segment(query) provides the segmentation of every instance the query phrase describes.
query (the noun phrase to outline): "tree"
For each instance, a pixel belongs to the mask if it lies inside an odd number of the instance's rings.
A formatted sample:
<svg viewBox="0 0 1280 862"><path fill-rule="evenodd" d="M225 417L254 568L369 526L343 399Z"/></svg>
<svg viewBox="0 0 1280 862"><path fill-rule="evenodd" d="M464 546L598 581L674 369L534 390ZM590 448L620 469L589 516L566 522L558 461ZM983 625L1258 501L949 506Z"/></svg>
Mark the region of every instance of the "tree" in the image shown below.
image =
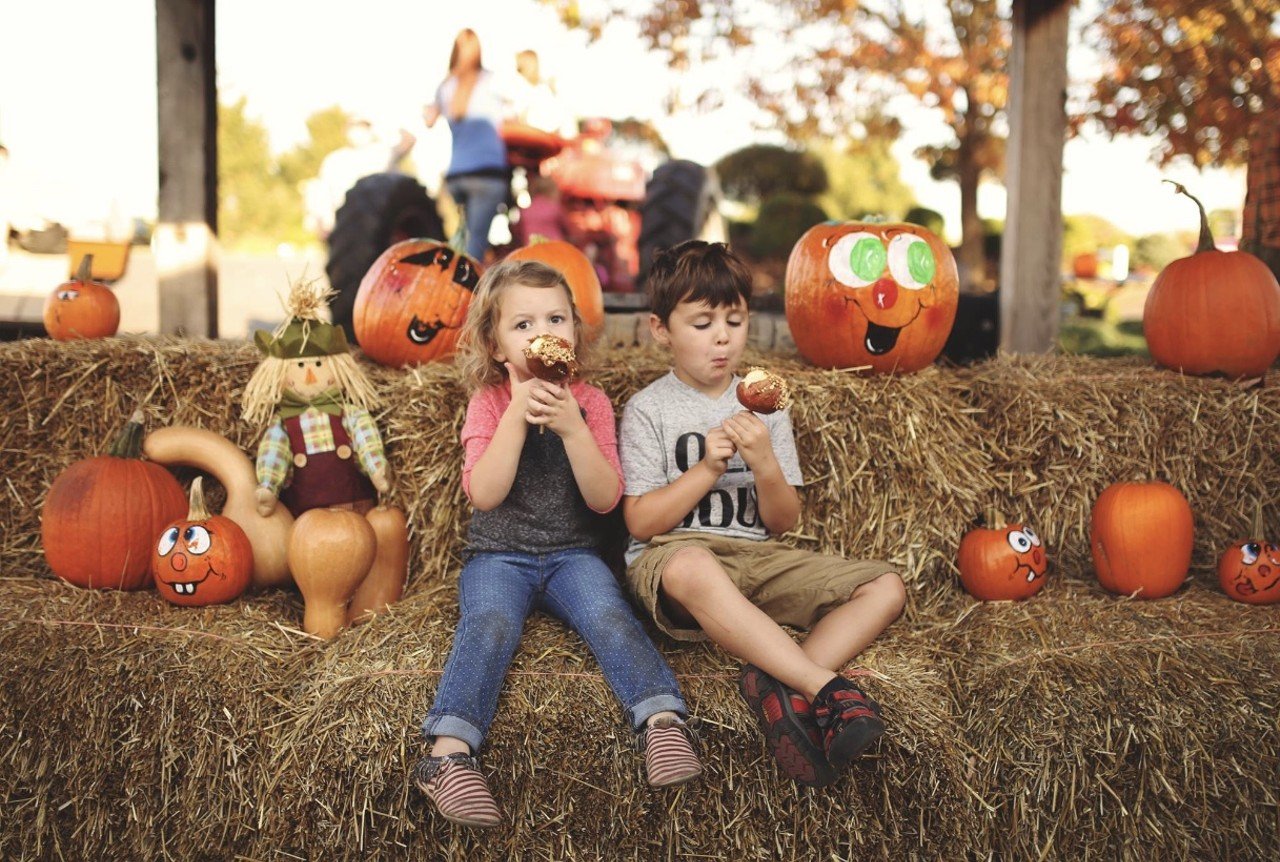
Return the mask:
<svg viewBox="0 0 1280 862"><path fill-rule="evenodd" d="M998 0L948 0L943 4L909 4L903 0L757 0L650 0L646 3L617 4L607 15L632 17L650 46L666 53L676 69L689 65L696 50L702 58L728 54L762 42L784 61L774 69L755 62L747 87L756 102L776 117L791 137L801 140L818 135L874 138L893 134L902 121L891 108L905 99L938 111L954 138L923 151L939 176L953 176L959 183L963 240L959 256L967 285L981 279L983 229L977 213L977 189L984 172L1003 172L1002 115L1007 99L1007 63L1011 38L1011 21L1001 15ZM565 21L599 33L603 22L583 19L577 0L543 0L558 7Z"/></svg>
<svg viewBox="0 0 1280 862"><path fill-rule="evenodd" d="M723 192L729 199L757 207L763 199L782 192L811 196L824 192L828 186L827 172L821 160L808 152L771 145L755 144L727 154L714 165Z"/></svg>
<svg viewBox="0 0 1280 862"><path fill-rule="evenodd" d="M860 219L870 215L900 220L914 201L912 191L900 180L899 165L886 140L878 138L843 146L831 141L814 144L813 150L825 168L828 182L827 188L816 200L832 218L843 220Z"/></svg>
<svg viewBox="0 0 1280 862"><path fill-rule="evenodd" d="M236 104L218 106L219 233L224 242L232 245L254 240L274 244L284 240L299 241L305 238L302 229L302 202L299 190L282 176L270 152L266 126L246 114L247 99L242 97Z"/></svg>
<svg viewBox="0 0 1280 862"><path fill-rule="evenodd" d="M324 158L333 151L350 145L348 130L354 115L339 106L335 105L310 114L306 121L309 137L308 141L283 154L279 159L280 173L285 180L294 184L300 184L317 176Z"/></svg>
<svg viewBox="0 0 1280 862"><path fill-rule="evenodd" d="M1226 0L1211 4L1190 4L1180 0L1111 0L1086 27L1086 41L1096 48L1102 63L1088 104L1075 120L1094 119L1110 134L1141 134L1157 139L1154 155L1162 165L1179 156L1188 156L1199 166L1243 163L1248 153L1248 135L1254 119L1280 102L1280 0Z"/></svg>

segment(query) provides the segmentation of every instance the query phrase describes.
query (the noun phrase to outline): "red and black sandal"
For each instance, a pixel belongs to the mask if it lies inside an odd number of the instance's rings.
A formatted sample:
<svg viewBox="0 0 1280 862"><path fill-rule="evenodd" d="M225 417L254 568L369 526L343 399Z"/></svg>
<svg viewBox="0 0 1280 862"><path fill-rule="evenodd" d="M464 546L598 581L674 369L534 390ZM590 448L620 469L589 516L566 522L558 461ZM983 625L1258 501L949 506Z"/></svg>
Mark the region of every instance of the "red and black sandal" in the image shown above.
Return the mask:
<svg viewBox="0 0 1280 862"><path fill-rule="evenodd" d="M813 787L823 787L835 782L839 773L831 765L824 750L821 732L814 719L811 705L806 698L753 665L746 664L740 678L740 691L760 724L770 751L784 775L802 785Z"/></svg>

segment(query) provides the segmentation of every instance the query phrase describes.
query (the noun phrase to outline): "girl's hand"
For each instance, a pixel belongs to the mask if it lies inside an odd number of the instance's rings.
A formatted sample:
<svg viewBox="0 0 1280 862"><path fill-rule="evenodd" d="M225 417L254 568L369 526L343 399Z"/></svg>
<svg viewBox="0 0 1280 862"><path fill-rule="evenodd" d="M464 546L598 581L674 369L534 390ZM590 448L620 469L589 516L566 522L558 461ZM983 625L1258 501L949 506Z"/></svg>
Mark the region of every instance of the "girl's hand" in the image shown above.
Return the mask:
<svg viewBox="0 0 1280 862"><path fill-rule="evenodd" d="M726 472L729 461L737 451L735 444L722 427L709 430L706 436L706 451L702 461L717 478Z"/></svg>
<svg viewBox="0 0 1280 862"><path fill-rule="evenodd" d="M727 419L722 426L726 435L733 443L741 454L748 467L757 472L775 458L768 429L761 419L752 412L744 410Z"/></svg>
<svg viewBox="0 0 1280 862"><path fill-rule="evenodd" d="M586 426L579 406L568 386L535 379L535 384L530 390L528 408L526 418L531 424L548 427L562 437L575 432Z"/></svg>
<svg viewBox="0 0 1280 862"><path fill-rule="evenodd" d="M521 380L517 371L508 361L505 365L510 383L511 395L511 403L507 409L521 415L526 415L529 411L531 391L539 381L535 378L531 377Z"/></svg>

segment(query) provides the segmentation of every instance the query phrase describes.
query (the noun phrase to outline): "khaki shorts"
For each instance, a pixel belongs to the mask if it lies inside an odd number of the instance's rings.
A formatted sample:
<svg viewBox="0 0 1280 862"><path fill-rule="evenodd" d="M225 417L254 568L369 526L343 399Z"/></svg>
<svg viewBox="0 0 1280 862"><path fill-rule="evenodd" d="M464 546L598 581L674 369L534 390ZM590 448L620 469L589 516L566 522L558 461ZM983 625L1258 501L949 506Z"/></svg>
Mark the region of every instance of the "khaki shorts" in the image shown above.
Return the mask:
<svg viewBox="0 0 1280 862"><path fill-rule="evenodd" d="M778 541L734 538L699 532L688 531L657 536L626 571L627 586L661 630L673 638L684 641L706 640L705 634L699 628L688 628L670 619L659 598L661 575L670 559L682 549L693 547L704 548L712 554L742 594L777 623L805 629L810 628L829 611L846 602L857 587L897 569L883 561L853 561L840 557L796 549Z"/></svg>

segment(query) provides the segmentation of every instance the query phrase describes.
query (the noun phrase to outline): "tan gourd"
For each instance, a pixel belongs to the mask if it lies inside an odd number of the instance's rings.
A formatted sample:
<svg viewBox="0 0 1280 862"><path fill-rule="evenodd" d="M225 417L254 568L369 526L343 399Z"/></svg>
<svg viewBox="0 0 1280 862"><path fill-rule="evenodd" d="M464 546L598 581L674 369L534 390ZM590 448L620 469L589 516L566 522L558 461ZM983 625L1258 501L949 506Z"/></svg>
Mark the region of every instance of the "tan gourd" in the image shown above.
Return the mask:
<svg viewBox="0 0 1280 862"><path fill-rule="evenodd" d="M152 460L160 464L191 466L213 475L226 489L227 499L221 514L235 522L246 534L252 547L254 563L251 588L260 589L285 585L290 579L287 552L293 517L284 506L278 505L270 516L264 517L258 513L255 500L256 476L252 462L235 444L215 432L192 427L176 426L156 430L148 435L143 445L143 451Z"/></svg>
<svg viewBox="0 0 1280 862"><path fill-rule="evenodd" d="M348 509L318 508L303 513L296 521L289 542L289 564L305 602L303 629L325 639L334 637L346 624L348 602L374 562L377 540L373 527L363 515Z"/></svg>
<svg viewBox="0 0 1280 862"><path fill-rule="evenodd" d="M348 622L354 622L382 611L401 598L407 576L408 546L406 517L399 508L380 505L366 513L365 517L374 530L377 540L376 554L371 568L351 598L347 618Z"/></svg>

